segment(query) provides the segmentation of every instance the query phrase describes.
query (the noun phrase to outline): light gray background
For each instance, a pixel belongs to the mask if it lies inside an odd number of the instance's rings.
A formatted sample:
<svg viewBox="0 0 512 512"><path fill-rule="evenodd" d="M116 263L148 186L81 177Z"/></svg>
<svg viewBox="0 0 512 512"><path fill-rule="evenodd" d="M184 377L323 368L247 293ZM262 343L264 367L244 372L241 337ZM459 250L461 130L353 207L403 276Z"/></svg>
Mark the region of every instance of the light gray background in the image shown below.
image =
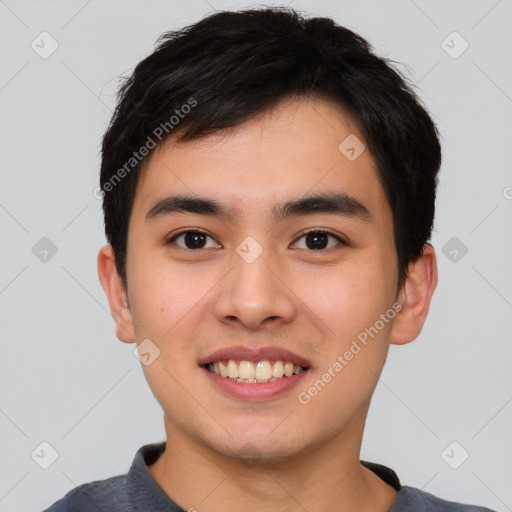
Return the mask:
<svg viewBox="0 0 512 512"><path fill-rule="evenodd" d="M151 52L156 38L165 30L181 28L215 9L239 9L254 4L216 0L166 1L0 1L1 221L0 282L1 339L0 428L1 439L0 511L39 511L79 484L126 472L140 445L164 440L163 415L147 386L132 346L118 341L96 270L96 253L104 241L100 201L93 196L99 170L99 144L114 105L118 77ZM373 400L364 437L362 458L394 467L404 484L415 486L444 498L485 505L498 511L512 510L512 385L511 359L512 305L512 199L511 151L512 75L510 64L512 7L511 0L444 1L406 0L344 1L290 1L290 5L313 14L326 15L367 37L381 55L406 63L410 78L417 85L442 134L444 159L441 171L434 245L438 251L439 283L426 325L417 342L392 348ZM30 47L43 30L49 32L60 47L45 60ZM446 447L455 440L470 456L458 469L452 469L441 456ZM447 54L441 43L456 30L470 45L457 59ZM50 238L58 252L44 264L31 250L42 237ZM51 453L39 444L45 440L58 451L58 459L44 470L30 456L42 463ZM456 262L444 247L454 236L469 249L465 255L458 249ZM461 49L462 40L451 37L445 43L452 53ZM449 462L458 461L462 449L448 450Z"/></svg>

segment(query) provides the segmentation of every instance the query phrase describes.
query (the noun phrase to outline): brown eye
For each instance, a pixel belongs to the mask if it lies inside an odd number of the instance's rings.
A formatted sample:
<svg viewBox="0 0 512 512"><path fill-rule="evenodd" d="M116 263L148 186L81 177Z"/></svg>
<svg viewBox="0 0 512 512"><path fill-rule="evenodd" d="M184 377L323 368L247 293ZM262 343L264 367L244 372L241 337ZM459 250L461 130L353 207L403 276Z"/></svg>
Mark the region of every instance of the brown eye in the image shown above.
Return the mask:
<svg viewBox="0 0 512 512"><path fill-rule="evenodd" d="M315 231L311 231L302 235L298 240L304 239L304 244L297 248L312 250L321 250L330 248L336 245L336 240L339 244L344 245L343 240L337 236L328 232L324 231L317 230ZM294 245L298 245L297 241ZM334 243L331 241L334 240Z"/></svg>
<svg viewBox="0 0 512 512"><path fill-rule="evenodd" d="M176 243L180 248L192 250L208 248L215 247L221 247L213 239L211 236L201 231L196 231L190 230L188 231L184 231L173 236L168 242L169 244ZM208 239L212 240L213 244L208 245ZM180 243L177 241L180 240Z"/></svg>

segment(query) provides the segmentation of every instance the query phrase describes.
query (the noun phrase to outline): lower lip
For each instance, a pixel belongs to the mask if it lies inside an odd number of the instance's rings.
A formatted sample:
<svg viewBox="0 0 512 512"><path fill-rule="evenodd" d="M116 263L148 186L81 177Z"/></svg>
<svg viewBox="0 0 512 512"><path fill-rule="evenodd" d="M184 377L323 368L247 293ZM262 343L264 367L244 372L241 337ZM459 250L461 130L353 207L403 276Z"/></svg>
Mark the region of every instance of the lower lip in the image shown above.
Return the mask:
<svg viewBox="0 0 512 512"><path fill-rule="evenodd" d="M284 377L275 381L266 383L248 383L238 382L232 379L222 377L209 371L205 368L201 368L212 382L216 386L222 391L227 394L234 397L246 400L251 400L255 401L260 400L271 399L283 394L288 391L300 381L309 370L288 377Z"/></svg>

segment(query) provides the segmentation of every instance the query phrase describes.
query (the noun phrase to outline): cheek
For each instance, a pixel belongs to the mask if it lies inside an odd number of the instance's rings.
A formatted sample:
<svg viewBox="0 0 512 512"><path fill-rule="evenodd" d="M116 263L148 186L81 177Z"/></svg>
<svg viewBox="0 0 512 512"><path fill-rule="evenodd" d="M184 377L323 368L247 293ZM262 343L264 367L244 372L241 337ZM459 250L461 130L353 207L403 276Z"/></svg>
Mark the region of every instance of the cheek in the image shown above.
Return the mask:
<svg viewBox="0 0 512 512"><path fill-rule="evenodd" d="M322 322L326 336L336 345L341 347L356 337L360 332L374 323L392 304L390 289L382 269L371 260L366 261L362 259L328 270L324 269L315 273L311 272L301 274L297 279L296 284L300 283L301 290L298 294L305 304Z"/></svg>
<svg viewBox="0 0 512 512"><path fill-rule="evenodd" d="M323 418L327 424L338 426L347 419L344 411L363 411L367 405L373 392L386 357L389 344L388 339L394 315L387 314L385 321L381 320L381 316L389 312L393 302L386 279L378 266L367 267L354 265L331 273L321 280L318 275L314 281L303 280L304 287L301 292L305 300L306 310L310 310L322 321L317 323L324 326L322 330L325 337L323 347L322 363L308 387L301 389L302 394L298 397L301 404L308 402L315 413Z"/></svg>
<svg viewBox="0 0 512 512"><path fill-rule="evenodd" d="M155 396L165 411L169 410L179 404L174 415L177 421L181 411L188 411L186 402L188 395L183 393L182 383L190 380L190 369L195 363L196 356L194 343L204 314L204 307L208 298L207 291L211 289L218 280L209 272L187 270L165 260L158 266L154 260L149 265L139 260L137 270L132 273L132 285L136 292L131 311L135 321L135 329L138 340L150 339L159 349L158 357L149 365L142 367L147 381ZM187 389L193 390L193 384L189 383Z"/></svg>
<svg viewBox="0 0 512 512"><path fill-rule="evenodd" d="M132 286L136 293L132 305L132 313L136 319L136 324L143 327L146 331L141 335L152 338L161 339L172 336L174 331L178 331L182 324L189 324L192 318L196 315L202 304L207 298L207 293L214 285L217 280L214 273L205 268L201 269L197 267L192 271L188 268L166 261L157 262L153 261L147 264L140 262L132 274Z"/></svg>

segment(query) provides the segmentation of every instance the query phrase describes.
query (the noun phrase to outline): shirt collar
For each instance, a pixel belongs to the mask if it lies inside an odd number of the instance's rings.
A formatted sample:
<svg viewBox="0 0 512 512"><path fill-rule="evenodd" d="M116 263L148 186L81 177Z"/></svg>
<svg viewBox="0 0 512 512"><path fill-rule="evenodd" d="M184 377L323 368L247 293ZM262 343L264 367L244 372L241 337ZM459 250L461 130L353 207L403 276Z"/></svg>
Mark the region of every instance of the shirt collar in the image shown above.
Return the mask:
<svg viewBox="0 0 512 512"><path fill-rule="evenodd" d="M164 492L155 480L149 471L148 466L154 463L164 451L166 446L166 442L143 445L137 452L127 475L127 484L129 495L135 511L140 512L151 510L157 512L183 512L183 509L174 503ZM402 489L400 481L396 473L392 469L380 464L364 461L360 461L363 466L370 470L388 484L398 491Z"/></svg>

